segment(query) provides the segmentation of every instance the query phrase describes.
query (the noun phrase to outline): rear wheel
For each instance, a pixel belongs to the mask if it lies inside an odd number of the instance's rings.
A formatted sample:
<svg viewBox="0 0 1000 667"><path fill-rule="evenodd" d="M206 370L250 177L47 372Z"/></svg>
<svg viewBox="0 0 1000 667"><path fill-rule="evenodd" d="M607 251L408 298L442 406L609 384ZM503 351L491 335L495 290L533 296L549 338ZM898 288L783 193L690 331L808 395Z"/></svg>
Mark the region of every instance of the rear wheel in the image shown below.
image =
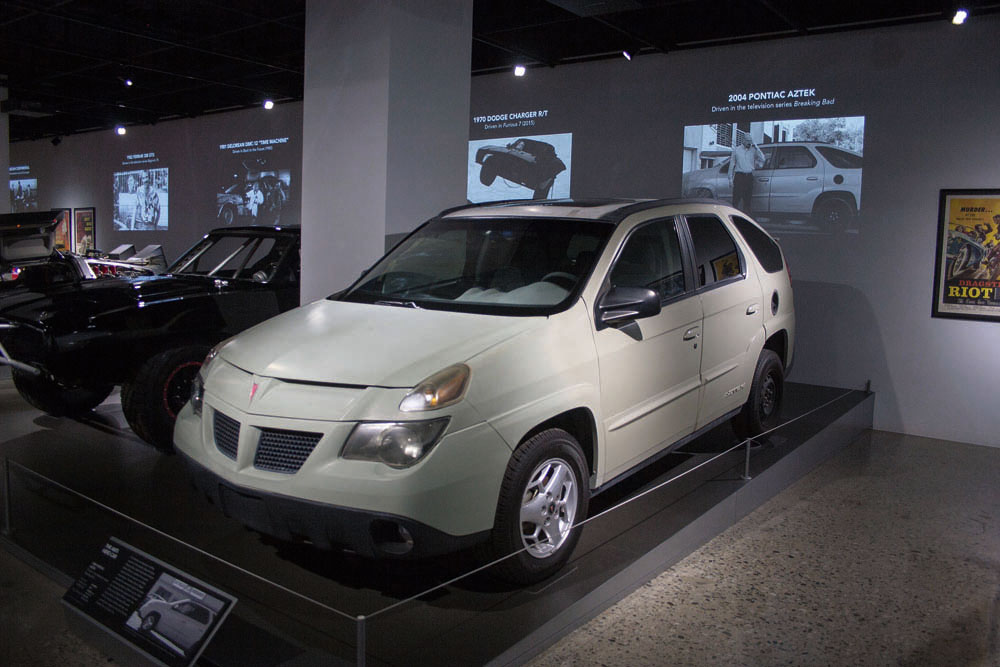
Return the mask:
<svg viewBox="0 0 1000 667"><path fill-rule="evenodd" d="M105 400L115 387L110 384L68 386L41 376L33 376L20 370L13 370L12 374L15 387L23 398L35 408L56 416L73 416L89 412Z"/></svg>
<svg viewBox="0 0 1000 667"><path fill-rule="evenodd" d="M835 198L827 198L816 207L814 214L821 225L830 231L835 232L843 231L846 227L848 222L854 215L854 210L852 205L843 199Z"/></svg>
<svg viewBox="0 0 1000 667"><path fill-rule="evenodd" d="M173 450L173 427L178 413L190 397L191 385L209 350L208 346L192 345L164 351L150 358L140 367L134 378L122 387L122 408L126 419L136 435L159 449L168 452Z"/></svg>
<svg viewBox="0 0 1000 667"><path fill-rule="evenodd" d="M497 564L492 572L500 578L518 584L528 584L543 580L561 569L571 555L583 529L576 525L586 518L589 501L585 460L578 444L571 435L560 429L549 429L538 434L518 447L512 455L502 484L494 527L488 546L488 555L492 561L514 554Z"/></svg>
<svg viewBox="0 0 1000 667"><path fill-rule="evenodd" d="M740 437L751 437L761 434L777 425L783 393L784 371L781 361L775 351L764 349L759 357L748 399L742 410L732 421L734 429Z"/></svg>

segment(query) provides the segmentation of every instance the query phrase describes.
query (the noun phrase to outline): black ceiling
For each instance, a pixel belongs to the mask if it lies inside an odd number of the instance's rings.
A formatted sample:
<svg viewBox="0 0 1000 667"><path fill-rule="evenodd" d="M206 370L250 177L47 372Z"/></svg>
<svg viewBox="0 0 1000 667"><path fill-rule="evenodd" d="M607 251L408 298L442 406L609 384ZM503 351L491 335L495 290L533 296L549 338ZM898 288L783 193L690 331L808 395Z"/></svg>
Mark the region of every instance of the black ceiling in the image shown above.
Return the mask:
<svg viewBox="0 0 1000 667"><path fill-rule="evenodd" d="M37 139L112 128L115 124L146 124L259 105L267 97L278 103L302 99L305 0L3 0L0 4L0 85L9 88L10 141ZM958 4L949 0L856 0L851 2L788 0L474 0L472 75L500 71L515 65L558 66L597 58L620 57L623 49L638 55L756 40L763 40L916 22L949 20ZM974 0L963 4L973 17L1000 11L1000 1Z"/></svg>

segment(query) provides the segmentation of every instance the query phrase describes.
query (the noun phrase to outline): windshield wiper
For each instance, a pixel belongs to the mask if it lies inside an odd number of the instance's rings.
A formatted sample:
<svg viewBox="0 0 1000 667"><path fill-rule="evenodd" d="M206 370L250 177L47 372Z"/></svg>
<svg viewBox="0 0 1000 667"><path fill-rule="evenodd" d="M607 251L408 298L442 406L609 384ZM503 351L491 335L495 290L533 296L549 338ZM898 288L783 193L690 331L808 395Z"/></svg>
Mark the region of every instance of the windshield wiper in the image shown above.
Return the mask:
<svg viewBox="0 0 1000 667"><path fill-rule="evenodd" d="M421 308L414 301L396 300L379 300L374 302L375 305L386 305L390 306L412 308L417 309Z"/></svg>

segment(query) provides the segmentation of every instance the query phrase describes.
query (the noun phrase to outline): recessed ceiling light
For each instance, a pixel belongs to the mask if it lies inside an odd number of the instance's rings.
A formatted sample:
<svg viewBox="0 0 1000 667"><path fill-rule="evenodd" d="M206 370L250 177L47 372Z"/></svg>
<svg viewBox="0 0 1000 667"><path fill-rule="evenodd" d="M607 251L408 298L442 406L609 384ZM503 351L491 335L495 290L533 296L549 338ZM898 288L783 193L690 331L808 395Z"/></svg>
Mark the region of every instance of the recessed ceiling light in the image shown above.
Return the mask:
<svg viewBox="0 0 1000 667"><path fill-rule="evenodd" d="M621 52L625 59L631 61L632 57L631 53L629 51L625 50Z"/></svg>
<svg viewBox="0 0 1000 667"><path fill-rule="evenodd" d="M126 130L125 126L121 125L117 125L115 128L115 132L120 136L124 136L126 134Z"/></svg>
<svg viewBox="0 0 1000 667"><path fill-rule="evenodd" d="M518 77L523 77L526 72L525 66L521 65L516 65L514 69L514 75Z"/></svg>
<svg viewBox="0 0 1000 667"><path fill-rule="evenodd" d="M274 108L274 104L273 100L269 99L266 99L263 103L263 105L264 109L269 110L273 109Z"/></svg>
<svg viewBox="0 0 1000 667"><path fill-rule="evenodd" d="M964 9L958 9L955 14L951 22L956 25L963 25L968 16L968 12Z"/></svg>

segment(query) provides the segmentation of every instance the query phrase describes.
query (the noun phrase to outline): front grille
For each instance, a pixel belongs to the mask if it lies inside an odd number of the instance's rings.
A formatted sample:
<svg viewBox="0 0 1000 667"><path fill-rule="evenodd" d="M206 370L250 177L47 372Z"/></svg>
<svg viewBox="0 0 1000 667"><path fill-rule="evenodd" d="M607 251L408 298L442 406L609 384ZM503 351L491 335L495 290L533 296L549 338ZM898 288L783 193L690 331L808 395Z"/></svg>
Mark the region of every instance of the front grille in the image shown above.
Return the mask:
<svg viewBox="0 0 1000 667"><path fill-rule="evenodd" d="M216 446L220 452L231 459L236 460L237 456L238 444L240 429L240 423L236 420L229 417L221 412L215 411L213 427Z"/></svg>
<svg viewBox="0 0 1000 667"><path fill-rule="evenodd" d="M321 438L323 434L317 433L272 429L262 429L260 438L254 460L254 467L263 470L284 473L293 473L297 472Z"/></svg>

